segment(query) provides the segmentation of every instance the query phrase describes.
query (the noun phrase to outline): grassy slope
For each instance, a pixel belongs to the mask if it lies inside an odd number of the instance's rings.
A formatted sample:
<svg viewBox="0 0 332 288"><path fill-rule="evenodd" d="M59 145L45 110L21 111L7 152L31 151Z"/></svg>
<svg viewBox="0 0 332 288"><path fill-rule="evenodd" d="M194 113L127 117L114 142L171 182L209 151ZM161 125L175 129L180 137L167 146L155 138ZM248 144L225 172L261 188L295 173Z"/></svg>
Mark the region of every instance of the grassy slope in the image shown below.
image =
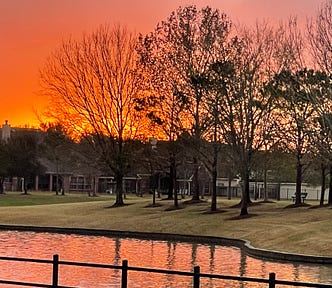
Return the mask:
<svg viewBox="0 0 332 288"><path fill-rule="evenodd" d="M156 232L230 237L249 240L256 247L305 254L332 256L331 242L332 236L332 223L331 218L332 210L329 206L312 210L307 207L295 208L284 208L291 203L287 201L281 201L274 203L266 203L250 207L249 212L254 216L238 220L239 208L230 208L239 200L218 200L219 207L223 209L223 213L206 213L209 209L209 202L193 205L182 205L184 209L165 211L172 206L172 202L157 199L158 207L146 207L152 202L149 197L140 198L133 196L128 197L125 201L129 205L118 208L110 208L114 201L113 196L107 196L91 198L84 196L55 196L49 195L45 196L35 195L26 196L18 195L5 195L0 198L0 224L10 224L48 226L94 228L149 232ZM27 205L31 206L6 206L7 197L12 197L11 204L15 201L20 205ZM311 205L317 205L317 202L312 202ZM63 204L48 204L59 202Z"/></svg>

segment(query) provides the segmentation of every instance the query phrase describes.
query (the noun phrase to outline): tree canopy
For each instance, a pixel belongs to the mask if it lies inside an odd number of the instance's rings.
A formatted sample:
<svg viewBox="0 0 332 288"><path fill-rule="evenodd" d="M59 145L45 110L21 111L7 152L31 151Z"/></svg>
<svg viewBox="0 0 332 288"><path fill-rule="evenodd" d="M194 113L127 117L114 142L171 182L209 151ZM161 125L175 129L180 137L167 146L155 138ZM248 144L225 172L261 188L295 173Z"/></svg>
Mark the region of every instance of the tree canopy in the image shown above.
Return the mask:
<svg viewBox="0 0 332 288"><path fill-rule="evenodd" d="M192 157L193 185L193 200L198 201L201 190L198 170L203 165L213 177L215 187L218 162L218 145L223 144L227 153L225 165L234 164L242 179L242 199L241 215L248 214L247 208L249 201L249 182L255 163L254 156L262 150L266 152L274 146L283 147L287 153L297 150L298 186L296 204L300 204L300 187L303 159L313 134L322 133L314 125L322 115L328 115L331 109L331 98L330 51L328 43L331 5L329 1L318 13L317 19L309 21L307 28L311 39L305 39L294 18L275 28L264 22L251 27L234 27L227 15L210 7L198 8L193 5L178 8L165 20L160 22L153 31L145 35L134 35L121 26L101 26L95 32L85 35L79 40L68 39L50 56L41 72L43 92L51 99L47 115L60 124L68 134L75 138L88 142L95 150L98 156L114 173L117 185L116 205L123 205L122 180L130 165L130 158L135 156L135 141L148 141L149 137L158 137L168 141L170 185L169 198L176 194L176 170L180 165L176 158L184 151ZM205 141L215 143L214 149L206 149ZM308 55L312 56L313 65L309 66Z"/></svg>

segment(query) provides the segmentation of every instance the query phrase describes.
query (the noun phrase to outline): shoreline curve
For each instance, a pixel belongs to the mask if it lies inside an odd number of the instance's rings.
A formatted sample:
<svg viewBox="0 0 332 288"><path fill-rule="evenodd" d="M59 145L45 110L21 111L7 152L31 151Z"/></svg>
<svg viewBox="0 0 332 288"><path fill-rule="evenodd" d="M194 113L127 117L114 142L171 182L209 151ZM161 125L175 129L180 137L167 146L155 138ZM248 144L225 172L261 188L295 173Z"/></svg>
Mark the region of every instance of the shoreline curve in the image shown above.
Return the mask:
<svg viewBox="0 0 332 288"><path fill-rule="evenodd" d="M98 236L129 238L134 238L146 240L182 241L183 242L193 242L203 244L212 244L228 246L235 246L241 249L250 256L260 259L266 259L290 262L296 262L320 264L332 264L332 257L300 254L271 250L257 248L251 245L248 240L230 238L213 236L189 235L176 234L149 232L150 233L144 232L125 231L117 230L95 229L81 228L73 228L32 226L10 225L0 225L0 230L23 231L51 233L72 234Z"/></svg>

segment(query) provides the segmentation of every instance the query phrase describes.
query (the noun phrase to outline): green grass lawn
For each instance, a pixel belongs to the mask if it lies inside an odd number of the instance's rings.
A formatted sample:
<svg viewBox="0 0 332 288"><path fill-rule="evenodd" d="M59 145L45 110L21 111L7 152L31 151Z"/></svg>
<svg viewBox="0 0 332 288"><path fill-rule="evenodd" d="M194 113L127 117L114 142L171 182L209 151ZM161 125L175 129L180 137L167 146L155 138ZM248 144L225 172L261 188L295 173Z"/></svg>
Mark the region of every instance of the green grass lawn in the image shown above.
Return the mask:
<svg viewBox="0 0 332 288"><path fill-rule="evenodd" d="M69 194L65 196L58 196L48 193L33 193L29 195L22 195L18 193L10 193L0 196L0 224L17 225L52 226L59 227L105 229L145 232L155 232L226 237L249 240L255 247L296 253L328 256L332 256L331 242L332 236L332 207L325 207L314 209L319 205L317 201L307 201L308 207L286 208L293 202L289 201L280 201L269 203L257 203L249 208L250 217L244 218L239 218L239 208L232 208L240 199L227 200L223 198L218 199L218 213L209 213L210 205L209 199L205 198L203 202L189 205L183 203L186 199L180 201L181 209L172 209L173 202L167 200L157 199L158 206L151 207L152 200L150 194L140 198L130 194L125 200L127 205L113 209L114 195L107 195L96 197L89 197L84 194Z"/></svg>
<svg viewBox="0 0 332 288"><path fill-rule="evenodd" d="M23 206L38 205L55 204L85 202L98 201L102 201L106 200L105 196L101 197L90 197L86 194L80 194L82 193L77 194L57 195L55 193L47 192L37 192L29 193L26 195L20 192L8 192L5 194L0 194L0 207L7 206Z"/></svg>

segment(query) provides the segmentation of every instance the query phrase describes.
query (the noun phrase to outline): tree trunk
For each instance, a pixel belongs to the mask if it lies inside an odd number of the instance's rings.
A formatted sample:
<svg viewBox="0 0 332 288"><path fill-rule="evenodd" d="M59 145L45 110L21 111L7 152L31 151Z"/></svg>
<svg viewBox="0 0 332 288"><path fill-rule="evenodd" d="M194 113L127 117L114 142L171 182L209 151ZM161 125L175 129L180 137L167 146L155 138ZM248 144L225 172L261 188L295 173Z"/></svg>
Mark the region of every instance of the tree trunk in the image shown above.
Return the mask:
<svg viewBox="0 0 332 288"><path fill-rule="evenodd" d="M86 184L90 184L90 188L88 190L87 188L88 197L91 197L93 192L92 189L92 177L90 176L85 179L89 182Z"/></svg>
<svg viewBox="0 0 332 288"><path fill-rule="evenodd" d="M217 211L217 173L218 155L218 149L217 144L215 139L214 146L214 153L212 167L212 186L211 205L211 211Z"/></svg>
<svg viewBox="0 0 332 288"><path fill-rule="evenodd" d="M95 197L97 196L98 184L98 178L97 176L93 176L92 181L93 185L92 183L92 196Z"/></svg>
<svg viewBox="0 0 332 288"><path fill-rule="evenodd" d="M59 195L59 187L58 189L59 185L59 176L57 172L56 177L56 195Z"/></svg>
<svg viewBox="0 0 332 288"><path fill-rule="evenodd" d="M117 172L115 176L116 184L116 200L114 204L114 206L122 206L124 205L123 196L123 173L119 172Z"/></svg>
<svg viewBox="0 0 332 288"><path fill-rule="evenodd" d="M297 163L297 167L296 182L295 201L295 205L301 205L301 193L302 175L302 163L301 165L300 160L298 160Z"/></svg>
<svg viewBox="0 0 332 288"><path fill-rule="evenodd" d="M174 206L177 207L178 207L178 189L176 179L176 169L175 160L174 162L173 174L173 178L171 180L172 184L173 182L174 201Z"/></svg>
<svg viewBox="0 0 332 288"><path fill-rule="evenodd" d="M268 196L267 181L267 170L265 167L264 172L264 202L267 202L268 200Z"/></svg>
<svg viewBox="0 0 332 288"><path fill-rule="evenodd" d="M320 206L323 206L324 204L325 192L326 180L325 182L326 176L325 178L326 167L323 163L321 166L321 191L320 202Z"/></svg>
<svg viewBox="0 0 332 288"><path fill-rule="evenodd" d="M268 171L268 164L267 166L268 158L268 149L266 143L265 143L264 160L264 184L263 182L264 188L264 202L267 202L268 200L268 185L267 181Z"/></svg>
<svg viewBox="0 0 332 288"><path fill-rule="evenodd" d="M24 177L23 180L24 178L23 182L24 180L24 195L27 195L28 193L28 188L27 181Z"/></svg>
<svg viewBox="0 0 332 288"><path fill-rule="evenodd" d="M212 173L212 183L213 187L212 187L211 204L211 211L217 211L217 188L216 184L217 180L217 173L218 172L214 171Z"/></svg>
<svg viewBox="0 0 332 288"><path fill-rule="evenodd" d="M167 199L169 200L173 199L173 195L175 187L174 184L174 177L176 177L175 173L176 173L175 169L176 167L175 163L175 159L174 155L171 155L170 158L169 175L169 180L168 195Z"/></svg>
<svg viewBox="0 0 332 288"><path fill-rule="evenodd" d="M245 216L249 214L248 212L249 194L249 172L246 168L246 171L244 171L243 180L242 191L241 208L240 216Z"/></svg>
<svg viewBox="0 0 332 288"><path fill-rule="evenodd" d="M332 205L332 165L330 165L329 174L330 179L329 184L329 190L328 201L328 205Z"/></svg>
<svg viewBox="0 0 332 288"><path fill-rule="evenodd" d="M1 177L0 180L0 194L4 194L4 177Z"/></svg>
<svg viewBox="0 0 332 288"><path fill-rule="evenodd" d="M193 174L194 174L193 177L194 184L193 191L193 195L192 200L197 201L199 201L200 188L199 181L199 166L198 159L195 155L193 158L194 171Z"/></svg>
<svg viewBox="0 0 332 288"><path fill-rule="evenodd" d="M228 200L231 200L232 195L231 190L232 178L229 174L228 178L228 182L227 193Z"/></svg>

